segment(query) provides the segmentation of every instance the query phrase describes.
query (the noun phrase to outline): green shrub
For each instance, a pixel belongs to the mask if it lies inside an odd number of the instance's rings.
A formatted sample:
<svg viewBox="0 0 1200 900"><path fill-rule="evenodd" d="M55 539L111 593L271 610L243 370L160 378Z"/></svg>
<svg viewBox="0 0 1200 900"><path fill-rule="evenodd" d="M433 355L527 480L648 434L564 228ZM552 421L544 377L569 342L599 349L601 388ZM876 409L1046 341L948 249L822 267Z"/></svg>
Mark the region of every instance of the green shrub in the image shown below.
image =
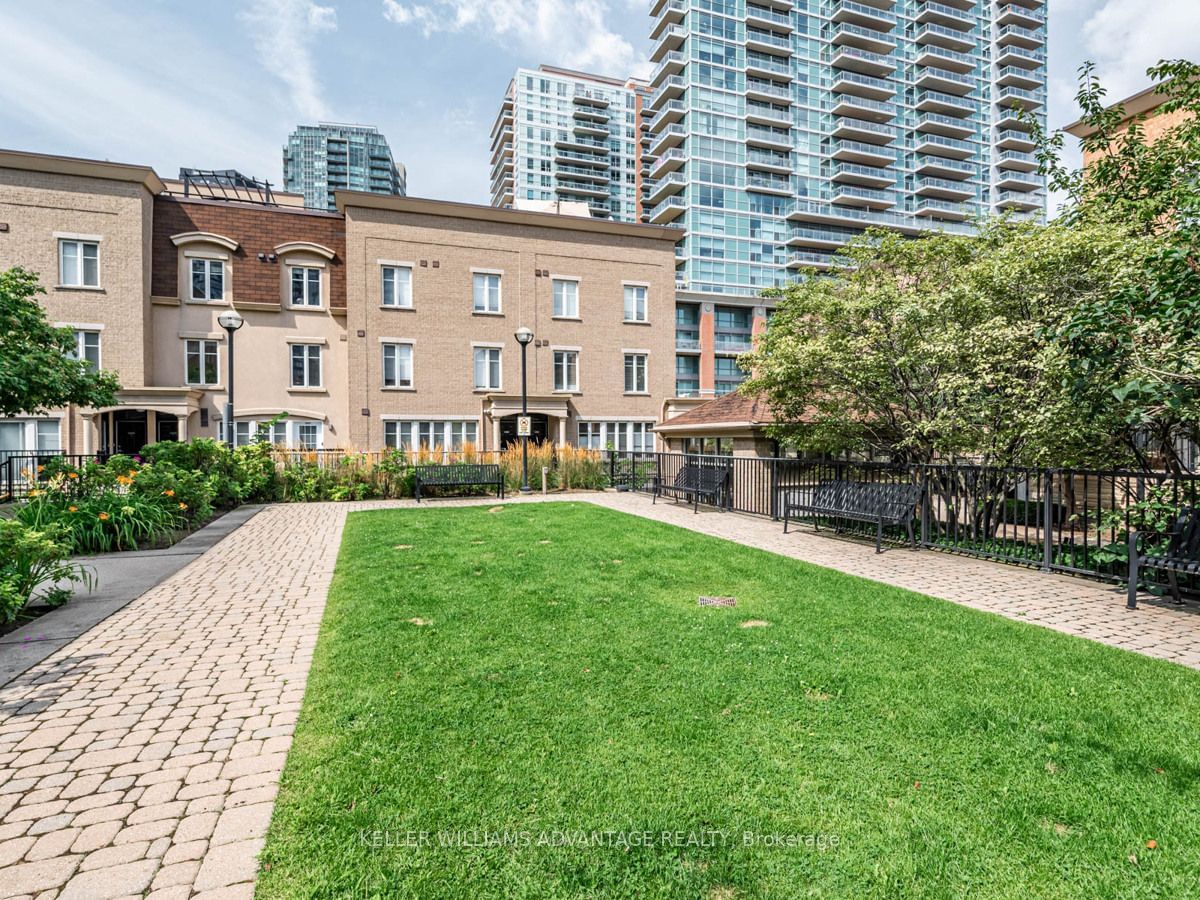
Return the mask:
<svg viewBox="0 0 1200 900"><path fill-rule="evenodd" d="M81 566L63 562L70 553L70 543L64 537L61 527L54 525L38 530L16 520L0 520L0 624L9 624L16 620L23 608L34 598L53 606L60 605L70 598L72 592L63 584L80 583L91 586L91 574Z"/></svg>

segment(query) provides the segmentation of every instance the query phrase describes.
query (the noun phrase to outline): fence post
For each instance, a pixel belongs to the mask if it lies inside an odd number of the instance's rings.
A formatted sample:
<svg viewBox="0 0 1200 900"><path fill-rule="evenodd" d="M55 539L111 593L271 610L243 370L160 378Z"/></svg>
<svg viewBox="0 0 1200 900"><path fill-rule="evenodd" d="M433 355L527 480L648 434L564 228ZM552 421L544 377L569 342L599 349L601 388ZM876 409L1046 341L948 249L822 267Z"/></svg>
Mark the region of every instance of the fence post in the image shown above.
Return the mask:
<svg viewBox="0 0 1200 900"><path fill-rule="evenodd" d="M929 468L923 464L920 468L921 476L921 514L920 518L921 546L926 547L929 542L930 507L929 488Z"/></svg>
<svg viewBox="0 0 1200 900"><path fill-rule="evenodd" d="M615 456L614 451L610 450L609 449L608 454L610 466L610 489L615 489L616 485L615 482Z"/></svg>
<svg viewBox="0 0 1200 900"><path fill-rule="evenodd" d="M1042 571L1047 572L1051 571L1053 560L1053 470L1047 469L1044 473L1043 496L1043 560Z"/></svg>
<svg viewBox="0 0 1200 900"><path fill-rule="evenodd" d="M779 518L778 511L778 474L777 469L778 459L771 457L770 464L770 492L769 507L771 517L776 520Z"/></svg>

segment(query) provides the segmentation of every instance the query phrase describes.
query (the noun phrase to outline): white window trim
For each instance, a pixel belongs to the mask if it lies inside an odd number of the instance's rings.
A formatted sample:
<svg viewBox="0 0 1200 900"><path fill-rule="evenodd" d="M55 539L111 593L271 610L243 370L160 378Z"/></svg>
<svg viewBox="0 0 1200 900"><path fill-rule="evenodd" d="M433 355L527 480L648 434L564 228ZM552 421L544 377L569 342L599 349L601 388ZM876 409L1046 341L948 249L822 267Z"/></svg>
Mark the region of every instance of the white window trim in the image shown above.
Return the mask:
<svg viewBox="0 0 1200 900"><path fill-rule="evenodd" d="M650 291L651 287L650 283L646 282L632 281L622 281L622 313L623 317L622 322L625 324L649 324ZM644 288L646 292L645 301L645 317L641 319L631 319L625 317L624 299L625 287L639 287Z"/></svg>
<svg viewBox="0 0 1200 900"><path fill-rule="evenodd" d="M59 328L69 328L75 331L92 331L99 332L104 330L106 326L102 323L57 322L53 326Z"/></svg>
<svg viewBox="0 0 1200 900"><path fill-rule="evenodd" d="M479 316L504 316L503 281L503 270L471 268L472 280L471 288L472 298L472 314ZM475 308L474 287L474 279L475 275L494 275L498 277L497 310L479 309Z"/></svg>
<svg viewBox="0 0 1200 900"><path fill-rule="evenodd" d="M310 392L324 392L326 389L324 385L324 379L326 372L326 361L323 349L325 345L324 340L318 341L312 341L300 339L288 339L289 351L288 355L289 391ZM302 384L298 385L293 382L293 372L292 368L293 358L293 347L298 344L306 345L317 344L322 348L318 353L320 383L316 385L310 384ZM307 381L307 353L305 371Z"/></svg>
<svg viewBox="0 0 1200 900"><path fill-rule="evenodd" d="M76 326L73 330L73 336L75 343L76 359L83 361L84 357L78 355L79 347L79 334L84 333L95 333L97 336L97 353L96 368L98 371L103 369L103 363L104 343L99 329L95 329Z"/></svg>
<svg viewBox="0 0 1200 900"><path fill-rule="evenodd" d="M551 286L551 305L552 319L562 321L582 321L582 317L579 309L580 305L579 288L582 280L580 276L550 274ZM553 314L554 294L554 281L573 282L576 286L576 315L559 315Z"/></svg>
<svg viewBox="0 0 1200 900"><path fill-rule="evenodd" d="M63 232L53 232L52 237L58 240L101 243L103 240L103 235Z"/></svg>
<svg viewBox="0 0 1200 900"><path fill-rule="evenodd" d="M626 357L631 356L640 356L644 358L644 369L643 373L645 381L645 389L641 390L630 390L626 389L622 392L624 396L647 396L651 393L649 389L650 380L649 375L649 351L641 350L634 350L622 349L622 373L623 387L625 380L625 367Z"/></svg>
<svg viewBox="0 0 1200 900"><path fill-rule="evenodd" d="M411 339L379 337L381 370L381 390L388 391L416 391L416 385L415 368L416 370L415 341ZM409 385L387 385L383 383L383 348L388 345L407 345L410 349L411 377Z"/></svg>
<svg viewBox="0 0 1200 900"><path fill-rule="evenodd" d="M503 391L504 377L504 343L472 342L471 366L472 374L472 389L474 393L490 393ZM474 353L475 349L495 349L500 351L498 366L499 370L498 385L491 387L480 387L475 384L474 373Z"/></svg>
<svg viewBox="0 0 1200 900"><path fill-rule="evenodd" d="M320 344L325 347L328 343L328 339L324 337L307 336L289 336L284 339L289 344Z"/></svg>
<svg viewBox="0 0 1200 900"><path fill-rule="evenodd" d="M574 388L552 388L552 393L563 395L581 395L582 373L582 348L574 346L551 346L551 354L552 382L557 378L555 354L559 352L576 354L575 367L576 382Z"/></svg>
<svg viewBox="0 0 1200 900"><path fill-rule="evenodd" d="M101 238L94 236L72 236L56 234L57 276L57 287L71 290L98 291L104 290L101 244ZM78 260L80 283L76 284L67 284L63 278L63 257L62 248L65 242L79 244L80 252ZM94 286L82 282L84 270L82 248L83 243L95 243L97 247L96 263L97 275L97 282Z"/></svg>
<svg viewBox="0 0 1200 900"><path fill-rule="evenodd" d="M229 273L228 257L204 255L199 254L192 256L184 255L188 260L186 276L187 289L186 294L186 302L201 305L229 305L228 277ZM192 277L191 262L196 259L209 263L219 261L222 265L222 298L214 299L205 297L201 298L194 297ZM206 287L210 273L206 265Z"/></svg>
<svg viewBox="0 0 1200 900"><path fill-rule="evenodd" d="M183 358L184 373L183 384L189 388L210 390L222 388L221 375L222 370L220 346L216 338L201 336L182 338L185 344ZM188 341L210 342L217 343L216 354L216 369L217 379L214 383L189 382L187 377L188 357L188 350L187 345ZM201 375L203 375L203 350L201 356Z"/></svg>
<svg viewBox="0 0 1200 900"><path fill-rule="evenodd" d="M416 263L409 261L403 261L380 259L376 261L379 269L380 299L379 308L386 310L411 310L415 308L415 292L414 288ZM409 280L409 303L405 305L384 303L383 286L383 272L384 268L406 268L410 271Z"/></svg>
<svg viewBox="0 0 1200 900"><path fill-rule="evenodd" d="M304 311L323 311L327 305L327 289L324 263L305 261L290 261L285 264L286 278L285 282L288 309ZM295 269L316 269L318 273L318 289L320 293L319 303L315 305L307 303L296 303L292 294L293 274ZM308 280L306 275L304 281L306 298L308 294Z"/></svg>

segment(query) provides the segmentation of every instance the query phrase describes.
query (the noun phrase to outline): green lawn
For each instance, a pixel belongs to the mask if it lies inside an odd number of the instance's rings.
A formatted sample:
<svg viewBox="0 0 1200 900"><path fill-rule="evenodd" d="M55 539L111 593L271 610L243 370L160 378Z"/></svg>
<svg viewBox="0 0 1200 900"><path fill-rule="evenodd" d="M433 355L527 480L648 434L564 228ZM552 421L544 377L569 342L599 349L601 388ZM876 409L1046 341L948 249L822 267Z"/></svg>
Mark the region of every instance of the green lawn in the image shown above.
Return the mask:
<svg viewBox="0 0 1200 900"><path fill-rule="evenodd" d="M1200 673L590 505L565 504L367 512L350 515L301 716L263 858L259 897L615 897L975 896L1180 897L1195 894L1200 862ZM745 835L800 835L792 847L743 843ZM737 608L699 608L699 594L737 596ZM476 844L507 841L508 846L439 846L467 830Z"/></svg>

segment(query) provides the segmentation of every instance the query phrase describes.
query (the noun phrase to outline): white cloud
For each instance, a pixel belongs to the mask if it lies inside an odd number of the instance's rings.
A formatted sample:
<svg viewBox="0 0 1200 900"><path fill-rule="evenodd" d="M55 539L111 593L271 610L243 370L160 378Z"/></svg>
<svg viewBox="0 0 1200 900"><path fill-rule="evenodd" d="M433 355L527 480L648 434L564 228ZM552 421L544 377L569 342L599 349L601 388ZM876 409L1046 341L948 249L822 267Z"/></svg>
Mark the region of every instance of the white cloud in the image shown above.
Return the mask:
<svg viewBox="0 0 1200 900"><path fill-rule="evenodd" d="M1109 101L1116 101L1139 91L1151 84L1145 69L1161 60L1179 58L1200 59L1200 3L1195 0L1156 0L1151 8L1142 0L1107 0L1098 5L1082 25L1084 55L1097 63L1097 73L1107 90Z"/></svg>
<svg viewBox="0 0 1200 900"><path fill-rule="evenodd" d="M312 50L320 34L338 29L335 7L318 5L310 0L255 0L238 16L251 30L250 36L259 54L261 65L287 86L290 102L296 113L307 119L321 119L326 117L327 108L323 98Z"/></svg>
<svg viewBox="0 0 1200 900"><path fill-rule="evenodd" d="M538 61L620 77L646 74L649 67L628 40L607 24L612 8L607 0L425 0L421 2L401 2L397 0L383 0L383 13L386 19L400 25L419 27L427 39L437 33L478 32L502 45L511 46ZM626 0L620 5L627 9L631 4Z"/></svg>

